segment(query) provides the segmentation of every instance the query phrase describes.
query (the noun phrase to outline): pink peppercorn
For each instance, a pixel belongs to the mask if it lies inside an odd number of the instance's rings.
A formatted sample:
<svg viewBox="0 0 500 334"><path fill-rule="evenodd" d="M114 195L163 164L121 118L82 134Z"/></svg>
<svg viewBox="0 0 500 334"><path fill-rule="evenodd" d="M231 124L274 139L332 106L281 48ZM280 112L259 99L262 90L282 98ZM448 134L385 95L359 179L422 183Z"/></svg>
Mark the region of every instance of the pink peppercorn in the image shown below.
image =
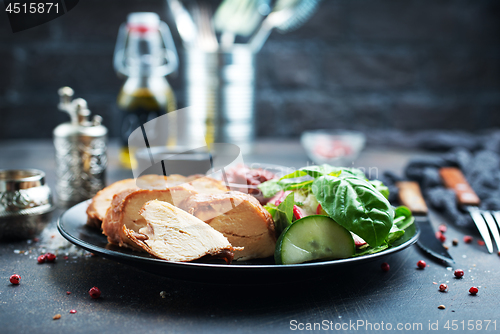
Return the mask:
<svg viewBox="0 0 500 334"><path fill-rule="evenodd" d="M100 297L101 293L100 289L94 286L95 287L92 287L89 291L90 296L94 299L96 299Z"/></svg>
<svg viewBox="0 0 500 334"><path fill-rule="evenodd" d="M20 275L16 274L12 275L11 275L9 279L11 284L17 285L19 284L21 279Z"/></svg>

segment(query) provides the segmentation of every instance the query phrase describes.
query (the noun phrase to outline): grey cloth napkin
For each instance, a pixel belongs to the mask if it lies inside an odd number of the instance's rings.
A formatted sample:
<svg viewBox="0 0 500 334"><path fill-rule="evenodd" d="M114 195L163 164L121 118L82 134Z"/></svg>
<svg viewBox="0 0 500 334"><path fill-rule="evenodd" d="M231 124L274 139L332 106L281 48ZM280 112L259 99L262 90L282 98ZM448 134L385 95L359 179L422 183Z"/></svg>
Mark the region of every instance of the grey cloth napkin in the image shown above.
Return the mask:
<svg viewBox="0 0 500 334"><path fill-rule="evenodd" d="M500 210L500 133L495 133L490 136L481 138L472 145L459 145L450 148L448 152L436 157L418 158L412 159L408 164L404 172L407 179L419 182L424 196L427 202L431 207L440 212L451 221L460 226L469 227L474 225L470 215L460 210L457 203L455 193L444 187L438 172L440 167L451 166L460 168L470 184L481 200L481 209ZM385 172L381 180L390 188L390 202L397 202L398 191L394 184L402 178L392 172ZM445 138L446 142L438 142L443 137L435 137L434 142L435 147L444 147L451 144L449 138ZM427 143L433 142L433 138L428 138Z"/></svg>

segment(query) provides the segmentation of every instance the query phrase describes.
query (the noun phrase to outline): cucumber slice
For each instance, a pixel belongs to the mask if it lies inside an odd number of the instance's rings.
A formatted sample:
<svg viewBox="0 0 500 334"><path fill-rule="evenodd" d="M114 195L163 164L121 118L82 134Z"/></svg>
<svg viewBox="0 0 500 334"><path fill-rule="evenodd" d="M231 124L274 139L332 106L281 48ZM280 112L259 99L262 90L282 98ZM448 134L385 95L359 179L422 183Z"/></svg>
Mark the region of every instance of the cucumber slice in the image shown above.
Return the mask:
<svg viewBox="0 0 500 334"><path fill-rule="evenodd" d="M351 233L328 216L318 215L311 215L298 220L293 223L284 230L277 241L275 255L275 260L276 264L294 264L317 260L328 260L352 257L355 253L355 244Z"/></svg>

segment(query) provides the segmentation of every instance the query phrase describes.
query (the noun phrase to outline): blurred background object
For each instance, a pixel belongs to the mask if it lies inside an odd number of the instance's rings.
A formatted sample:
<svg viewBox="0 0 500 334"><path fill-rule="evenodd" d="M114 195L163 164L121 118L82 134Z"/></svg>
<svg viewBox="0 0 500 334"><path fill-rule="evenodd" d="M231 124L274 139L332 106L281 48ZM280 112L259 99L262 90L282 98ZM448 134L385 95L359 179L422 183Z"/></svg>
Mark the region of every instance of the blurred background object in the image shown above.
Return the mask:
<svg viewBox="0 0 500 334"><path fill-rule="evenodd" d="M117 100L120 122L120 160L123 166L129 168L135 165L134 152L130 152L129 143L129 137L132 132L143 124L177 108L175 96L165 76L171 74L178 69L178 55L169 28L159 17L156 13L146 12L136 12L128 15L127 23L121 24L115 49L113 62L117 74L127 78L121 89ZM175 145L175 128L168 129L170 141L164 144Z"/></svg>
<svg viewBox="0 0 500 334"><path fill-rule="evenodd" d="M216 7L213 2L168 0L169 5L184 46L186 55L184 60L186 105L191 107L186 112L186 122L189 126L188 132L194 143L205 138L208 144L213 142L232 143L238 145L244 154L250 152L255 136L255 83L256 71L255 56L260 50L274 27L280 28L282 32L286 32L303 24L314 11L320 0L278 0L272 5L270 0L224 0Z"/></svg>
<svg viewBox="0 0 500 334"><path fill-rule="evenodd" d="M51 220L54 209L52 192L45 180L45 172L35 169L17 170L0 170L0 240L11 240L32 238L43 230Z"/></svg>
<svg viewBox="0 0 500 334"><path fill-rule="evenodd" d="M72 205L93 197L98 191L105 187L105 182L107 162L107 128L102 125L102 117L95 114L91 121L89 118L91 113L85 100L81 98L72 100L74 93L70 87L63 87L58 90L60 100L58 109L69 114L71 121L60 124L54 129L53 134L55 150L57 180L56 187L59 203L62 207Z"/></svg>
<svg viewBox="0 0 500 334"><path fill-rule="evenodd" d="M364 147L366 139L363 133L358 131L334 130L314 130L310 131L305 131L301 136L301 142L309 158L316 164L329 164L333 166L342 166L351 167L351 165Z"/></svg>
<svg viewBox="0 0 500 334"><path fill-rule="evenodd" d="M441 1L424 2L413 0L402 2L383 0L329 0L321 2L318 9L302 27L285 35L274 30L255 58L255 128L257 137L297 137L305 130L330 128L361 130L368 136L379 131L417 131L423 129L477 131L500 126L500 3L494 0L476 1ZM53 110L58 98L52 93L63 84L71 85L92 107L93 112L102 115L112 137L117 138L120 133L116 97L123 82L115 76L111 62L118 28L130 12L145 11L157 13L171 28L181 61L187 58L166 1L152 0L85 0L63 17L32 29L13 34L6 19L0 21L0 139L29 138L51 138L52 129L67 118ZM178 109L186 106L187 96L184 67L180 66L178 75L168 77L178 101ZM218 5L221 1L206 1Z"/></svg>

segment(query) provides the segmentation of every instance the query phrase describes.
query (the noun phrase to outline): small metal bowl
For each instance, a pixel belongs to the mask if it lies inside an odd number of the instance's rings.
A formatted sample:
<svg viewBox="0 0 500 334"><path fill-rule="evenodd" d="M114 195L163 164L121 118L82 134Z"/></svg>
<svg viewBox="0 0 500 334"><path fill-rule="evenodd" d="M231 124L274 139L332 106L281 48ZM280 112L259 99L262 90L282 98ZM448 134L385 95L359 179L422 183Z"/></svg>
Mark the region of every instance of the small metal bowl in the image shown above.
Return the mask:
<svg viewBox="0 0 500 334"><path fill-rule="evenodd" d="M27 169L25 170L0 170L0 240L11 240L31 238L40 233L51 220L52 212L55 208L53 204L52 194L50 189L45 183L45 172L34 169Z"/></svg>

